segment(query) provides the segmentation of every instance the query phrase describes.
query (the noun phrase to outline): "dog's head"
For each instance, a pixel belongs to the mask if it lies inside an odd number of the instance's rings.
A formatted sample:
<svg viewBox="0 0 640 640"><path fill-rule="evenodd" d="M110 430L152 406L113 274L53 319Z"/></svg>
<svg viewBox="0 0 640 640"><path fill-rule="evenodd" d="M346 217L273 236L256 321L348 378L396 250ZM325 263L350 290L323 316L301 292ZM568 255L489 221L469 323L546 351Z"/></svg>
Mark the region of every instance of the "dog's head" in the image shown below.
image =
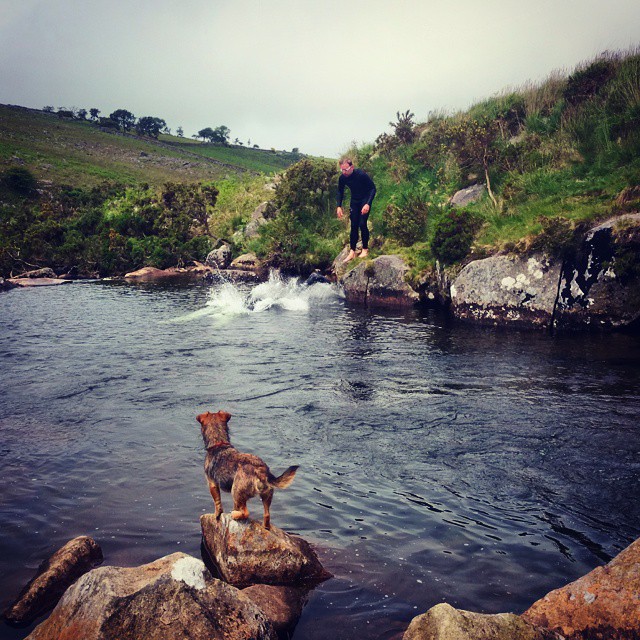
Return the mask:
<svg viewBox="0 0 640 640"><path fill-rule="evenodd" d="M201 430L205 446L209 446L219 442L229 442L229 432L227 424L232 415L224 411L218 411L216 414L208 411L197 416L197 420L201 426Z"/></svg>

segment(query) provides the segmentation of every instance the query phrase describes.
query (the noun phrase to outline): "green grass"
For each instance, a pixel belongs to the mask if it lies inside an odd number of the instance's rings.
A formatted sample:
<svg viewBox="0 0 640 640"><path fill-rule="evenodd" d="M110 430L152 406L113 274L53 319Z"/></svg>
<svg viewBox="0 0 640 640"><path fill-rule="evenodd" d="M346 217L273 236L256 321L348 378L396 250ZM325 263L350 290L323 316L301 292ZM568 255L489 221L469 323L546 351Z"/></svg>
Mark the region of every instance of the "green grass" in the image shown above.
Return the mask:
<svg viewBox="0 0 640 640"><path fill-rule="evenodd" d="M22 166L28 169L40 180L48 180L55 184L67 184L80 187L92 187L106 179L132 185L141 183L160 184L169 181L185 182L206 181L217 181L250 172L273 174L295 161L296 154L230 147L215 147L171 136L161 136L158 142L133 136L103 131L89 122L61 120L56 115L14 106L0 105L0 170L13 166Z"/></svg>

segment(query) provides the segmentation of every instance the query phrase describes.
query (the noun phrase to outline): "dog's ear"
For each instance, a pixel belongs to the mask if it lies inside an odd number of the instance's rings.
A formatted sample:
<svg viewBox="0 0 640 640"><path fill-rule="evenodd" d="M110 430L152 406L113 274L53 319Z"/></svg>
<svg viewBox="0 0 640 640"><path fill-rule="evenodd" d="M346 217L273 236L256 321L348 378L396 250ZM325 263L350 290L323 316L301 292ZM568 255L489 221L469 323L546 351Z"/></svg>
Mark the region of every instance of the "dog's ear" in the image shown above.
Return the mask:
<svg viewBox="0 0 640 640"><path fill-rule="evenodd" d="M207 411L208 412L205 412L196 416L197 421L202 425L204 425L204 421L207 417L211 415L211 413Z"/></svg>
<svg viewBox="0 0 640 640"><path fill-rule="evenodd" d="M231 414L221 410L217 414L219 418L223 421L225 425L227 424L231 417Z"/></svg>

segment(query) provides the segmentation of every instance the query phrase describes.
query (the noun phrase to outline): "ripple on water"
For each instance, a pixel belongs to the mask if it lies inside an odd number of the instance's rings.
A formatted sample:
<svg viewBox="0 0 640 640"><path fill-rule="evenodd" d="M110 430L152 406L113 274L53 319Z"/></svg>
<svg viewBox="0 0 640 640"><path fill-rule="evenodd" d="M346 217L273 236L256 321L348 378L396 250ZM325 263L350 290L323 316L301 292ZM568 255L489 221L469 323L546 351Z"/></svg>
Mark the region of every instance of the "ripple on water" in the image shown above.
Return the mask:
<svg viewBox="0 0 640 640"><path fill-rule="evenodd" d="M444 600L456 606L483 611L522 610L539 596L602 563L640 534L637 421L640 352L637 336L558 337L451 327L433 312L377 313L345 305L338 291L329 285L300 286L300 281L274 278L260 287L85 284L0 295L0 384L4 391L0 407L0 528L0 605L4 608L44 557L76 534L91 533L101 543L109 564L136 565L177 550L200 554L199 515L213 508L201 467L204 455L196 414L205 409L230 411L231 439L239 449L260 455L277 474L293 463L301 466L292 487L276 494L272 507L273 523L315 542L326 565L337 577L314 590L293 638L333 638L338 628L349 638L397 638L413 616ZM0 628L0 638L24 637L7 630Z"/></svg>

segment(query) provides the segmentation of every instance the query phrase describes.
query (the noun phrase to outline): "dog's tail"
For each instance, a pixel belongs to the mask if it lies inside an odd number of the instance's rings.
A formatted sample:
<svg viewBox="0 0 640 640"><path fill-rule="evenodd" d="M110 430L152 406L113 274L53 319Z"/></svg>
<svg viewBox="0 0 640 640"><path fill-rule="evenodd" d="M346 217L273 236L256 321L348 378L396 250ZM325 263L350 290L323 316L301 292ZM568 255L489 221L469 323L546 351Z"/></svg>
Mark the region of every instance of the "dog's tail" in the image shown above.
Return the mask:
<svg viewBox="0 0 640 640"><path fill-rule="evenodd" d="M292 482L295 476L296 472L299 467L300 466L296 465L288 468L283 474L278 477L273 476L269 471L268 479L269 483L272 487L282 489L287 488Z"/></svg>

